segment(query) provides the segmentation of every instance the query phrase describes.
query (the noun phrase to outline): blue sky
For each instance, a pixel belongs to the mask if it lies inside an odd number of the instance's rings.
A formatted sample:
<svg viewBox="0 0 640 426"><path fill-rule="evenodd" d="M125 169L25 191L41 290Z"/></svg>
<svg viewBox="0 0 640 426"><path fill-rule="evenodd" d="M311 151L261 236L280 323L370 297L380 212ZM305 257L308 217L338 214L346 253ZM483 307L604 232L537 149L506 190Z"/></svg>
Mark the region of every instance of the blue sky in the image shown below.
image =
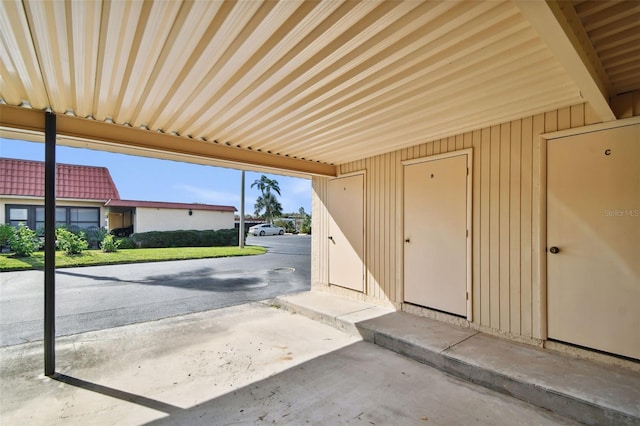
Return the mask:
<svg viewBox="0 0 640 426"><path fill-rule="evenodd" d="M99 166L108 167L122 199L135 200L198 203L230 205L240 209L240 188L241 174L239 170L177 162L84 149L58 146L56 152L56 161L60 163ZM279 199L285 213L297 212L301 206L309 213L311 212L311 180L267 174L270 178L278 181L282 195ZM44 161L44 144L0 138L0 157ZM245 176L245 210L247 214L253 214L255 200L260 194L258 190L249 186L263 174L246 171Z"/></svg>

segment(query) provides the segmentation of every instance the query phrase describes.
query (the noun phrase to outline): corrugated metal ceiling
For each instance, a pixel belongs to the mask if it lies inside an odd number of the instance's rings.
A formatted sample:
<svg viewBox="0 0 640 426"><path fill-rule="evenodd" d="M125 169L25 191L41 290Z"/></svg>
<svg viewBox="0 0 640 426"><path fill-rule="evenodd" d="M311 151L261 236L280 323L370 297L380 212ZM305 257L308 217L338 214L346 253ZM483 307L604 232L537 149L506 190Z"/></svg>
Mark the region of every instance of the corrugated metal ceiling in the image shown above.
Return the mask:
<svg viewBox="0 0 640 426"><path fill-rule="evenodd" d="M619 94L640 89L640 1L595 1L573 0L575 10L604 67L613 87L615 94Z"/></svg>
<svg viewBox="0 0 640 426"><path fill-rule="evenodd" d="M532 114L583 102L579 89L512 2L497 1L481 2L362 1L153 1L30 1L4 0L0 3L1 97L7 104L43 109L183 136L181 143L188 144L193 139L291 158L330 164L338 164Z"/></svg>

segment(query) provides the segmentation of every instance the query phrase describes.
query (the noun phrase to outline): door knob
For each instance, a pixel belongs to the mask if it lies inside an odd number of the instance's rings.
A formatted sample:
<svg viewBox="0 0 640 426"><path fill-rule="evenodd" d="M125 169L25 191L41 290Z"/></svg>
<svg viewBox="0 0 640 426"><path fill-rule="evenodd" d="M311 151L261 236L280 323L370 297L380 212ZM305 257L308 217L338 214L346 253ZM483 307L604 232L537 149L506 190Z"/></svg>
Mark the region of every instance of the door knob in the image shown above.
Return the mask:
<svg viewBox="0 0 640 426"><path fill-rule="evenodd" d="M410 243L410 238L406 238L404 241L407 243Z"/></svg>
<svg viewBox="0 0 640 426"><path fill-rule="evenodd" d="M551 246L549 250L552 254L556 254L559 253L560 249L558 247L554 246L553 246L552 247Z"/></svg>

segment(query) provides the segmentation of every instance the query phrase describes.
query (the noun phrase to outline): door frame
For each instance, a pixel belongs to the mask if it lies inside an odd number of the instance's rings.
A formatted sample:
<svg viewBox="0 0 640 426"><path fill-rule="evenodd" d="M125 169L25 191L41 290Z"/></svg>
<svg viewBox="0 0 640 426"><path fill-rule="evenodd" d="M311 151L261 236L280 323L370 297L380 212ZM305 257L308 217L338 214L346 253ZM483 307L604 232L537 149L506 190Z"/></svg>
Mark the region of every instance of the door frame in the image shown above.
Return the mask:
<svg viewBox="0 0 640 426"><path fill-rule="evenodd" d="M405 272L404 261L404 256L405 246L404 241L406 233L405 224L405 212L406 202L404 190L404 180L405 178L404 167L411 165L432 161L435 161L458 156L466 155L467 171L466 188L467 202L466 221L467 227L466 250L466 278L467 298L466 302L467 308L466 320L470 322L473 321L472 264L472 243L473 205L473 184L472 180L473 172L473 148L467 148L465 149L408 160L402 161L403 169L402 219L402 234L399 236L403 239L401 243L402 249L402 292L404 301Z"/></svg>
<svg viewBox="0 0 640 426"><path fill-rule="evenodd" d="M368 295L368 284L367 261L367 255L368 251L367 242L367 219L368 215L367 206L367 175L366 170L358 170L352 172L340 174L339 175L328 179L327 186L327 203L329 199L329 183L335 180L361 175L363 178L363 230L363 257L362 261L363 275L363 290L362 292L337 285L331 283L330 274L330 254L329 245L327 245L326 253L327 265L327 285L330 286L338 287L347 291L351 291L362 294ZM327 233L329 230L329 222L327 222ZM327 205L327 209L329 209L329 205Z"/></svg>
<svg viewBox="0 0 640 426"><path fill-rule="evenodd" d="M533 294L534 298L534 310L537 304L538 328L534 324L533 337L543 340L548 340L547 277L548 272L546 259L547 255L547 182L547 145L548 141L561 138L640 124L640 116L622 119L553 132L539 134L538 149L540 161L540 166L537 172L540 189L538 195L539 208L537 212L539 229L538 238L533 248L539 252L537 265L533 268L538 275L538 280L533 281L538 283L538 292Z"/></svg>

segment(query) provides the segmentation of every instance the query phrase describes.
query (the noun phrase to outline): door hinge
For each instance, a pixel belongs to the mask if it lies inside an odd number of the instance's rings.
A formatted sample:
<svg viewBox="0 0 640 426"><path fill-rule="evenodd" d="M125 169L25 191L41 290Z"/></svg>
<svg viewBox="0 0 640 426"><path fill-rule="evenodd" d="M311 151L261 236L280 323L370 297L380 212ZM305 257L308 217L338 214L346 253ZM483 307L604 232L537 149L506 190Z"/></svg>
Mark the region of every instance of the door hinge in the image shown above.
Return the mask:
<svg viewBox="0 0 640 426"><path fill-rule="evenodd" d="M469 292L466 292L466 300L469 300Z"/></svg>
<svg viewBox="0 0 640 426"><path fill-rule="evenodd" d="M468 177L469 174L469 169L467 166L466 173Z"/></svg>
<svg viewBox="0 0 640 426"><path fill-rule="evenodd" d="M469 235L469 231L467 228L466 232L466 236L468 239Z"/></svg>

